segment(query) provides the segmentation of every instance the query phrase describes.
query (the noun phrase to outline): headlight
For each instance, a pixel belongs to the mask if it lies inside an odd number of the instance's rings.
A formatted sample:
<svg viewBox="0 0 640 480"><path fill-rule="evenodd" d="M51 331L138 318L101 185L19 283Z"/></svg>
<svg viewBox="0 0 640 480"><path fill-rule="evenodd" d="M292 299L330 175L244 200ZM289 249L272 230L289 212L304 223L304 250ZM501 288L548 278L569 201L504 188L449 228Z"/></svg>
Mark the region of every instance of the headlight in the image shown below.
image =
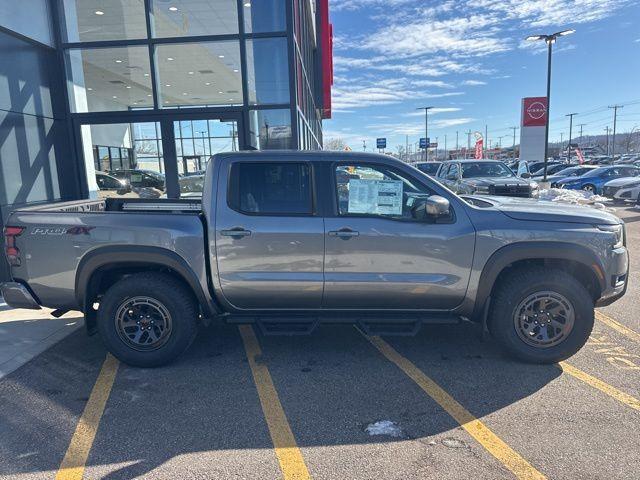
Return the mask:
<svg viewBox="0 0 640 480"><path fill-rule="evenodd" d="M624 244L624 229L623 225L620 224L616 225L597 225L597 228L602 231L614 233L614 243L613 248L621 248Z"/></svg>
<svg viewBox="0 0 640 480"><path fill-rule="evenodd" d="M475 186L474 189L474 193L481 194L489 194L489 187L487 186Z"/></svg>

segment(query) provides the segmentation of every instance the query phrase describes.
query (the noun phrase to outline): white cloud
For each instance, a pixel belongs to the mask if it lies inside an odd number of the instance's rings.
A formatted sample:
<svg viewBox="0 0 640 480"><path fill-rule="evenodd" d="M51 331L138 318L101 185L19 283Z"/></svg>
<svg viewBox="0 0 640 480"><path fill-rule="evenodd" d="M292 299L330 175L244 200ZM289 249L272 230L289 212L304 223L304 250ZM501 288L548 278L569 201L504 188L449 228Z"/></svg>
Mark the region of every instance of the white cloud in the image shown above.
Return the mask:
<svg viewBox="0 0 640 480"><path fill-rule="evenodd" d="M449 88L453 88L453 84L442 81L434 80L415 80L410 83L416 87L431 87L444 88L448 89Z"/></svg>
<svg viewBox="0 0 640 480"><path fill-rule="evenodd" d="M476 80L470 79L472 80L466 80L462 82L462 85L469 86L477 86L484 85L488 84L484 81Z"/></svg>

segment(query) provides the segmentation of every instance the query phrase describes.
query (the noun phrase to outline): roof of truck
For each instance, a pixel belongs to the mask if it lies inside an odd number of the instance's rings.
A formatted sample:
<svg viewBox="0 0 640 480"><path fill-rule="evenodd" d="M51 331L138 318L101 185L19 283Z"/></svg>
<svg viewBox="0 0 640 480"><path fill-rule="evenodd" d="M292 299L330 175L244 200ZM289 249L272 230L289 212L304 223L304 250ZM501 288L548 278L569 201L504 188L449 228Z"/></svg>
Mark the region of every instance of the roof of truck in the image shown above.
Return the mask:
<svg viewBox="0 0 640 480"><path fill-rule="evenodd" d="M289 156L313 158L315 160L319 160L336 161L336 159L341 159L356 158L360 159L368 157L374 159L389 159L399 161L398 159L392 156L384 154L366 152L348 151L303 150L254 150L252 151L226 152L213 155L213 157L251 157L257 159L263 158L266 159L272 159L275 157Z"/></svg>

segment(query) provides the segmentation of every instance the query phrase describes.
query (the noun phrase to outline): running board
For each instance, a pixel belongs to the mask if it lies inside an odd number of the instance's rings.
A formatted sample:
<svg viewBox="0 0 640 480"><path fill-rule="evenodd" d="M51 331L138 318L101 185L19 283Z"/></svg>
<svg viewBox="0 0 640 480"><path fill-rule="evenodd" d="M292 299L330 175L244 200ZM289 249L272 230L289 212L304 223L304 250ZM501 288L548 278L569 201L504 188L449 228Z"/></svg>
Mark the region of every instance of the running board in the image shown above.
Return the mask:
<svg viewBox="0 0 640 480"><path fill-rule="evenodd" d="M289 316L283 316L268 314L263 316L241 315L228 314L220 316L219 319L228 324L255 324L264 336L288 336L309 335L321 324L354 324L365 334L371 336L416 336L423 324L460 324L461 318L448 315L419 316L413 315L381 316L350 314L343 315L329 314L314 316L295 315Z"/></svg>

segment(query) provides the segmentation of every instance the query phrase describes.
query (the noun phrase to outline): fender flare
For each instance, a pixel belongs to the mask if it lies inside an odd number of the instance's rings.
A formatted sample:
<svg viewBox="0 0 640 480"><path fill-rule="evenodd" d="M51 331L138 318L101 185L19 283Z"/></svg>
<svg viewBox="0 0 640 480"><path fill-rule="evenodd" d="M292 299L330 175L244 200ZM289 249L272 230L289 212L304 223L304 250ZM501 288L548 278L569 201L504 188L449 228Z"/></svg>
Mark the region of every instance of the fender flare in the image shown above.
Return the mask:
<svg viewBox="0 0 640 480"><path fill-rule="evenodd" d="M499 274L509 265L517 261L549 259L574 261L583 265L593 272L601 292L606 289L605 269L597 255L586 247L576 244L564 242L543 241L541 242L520 242L504 246L494 252L485 264L480 276L473 314L474 318L479 318L487 312L486 304Z"/></svg>
<svg viewBox="0 0 640 480"><path fill-rule="evenodd" d="M99 247L90 251L82 257L76 272L75 287L77 305L86 313L88 308L86 296L90 279L97 270L105 266L123 267L148 266L149 265L168 268L176 272L186 283L193 292L199 303L205 316L211 316L215 307L213 300L208 299L198 278L186 260L173 251L161 247L120 245L122 246L109 246Z"/></svg>

